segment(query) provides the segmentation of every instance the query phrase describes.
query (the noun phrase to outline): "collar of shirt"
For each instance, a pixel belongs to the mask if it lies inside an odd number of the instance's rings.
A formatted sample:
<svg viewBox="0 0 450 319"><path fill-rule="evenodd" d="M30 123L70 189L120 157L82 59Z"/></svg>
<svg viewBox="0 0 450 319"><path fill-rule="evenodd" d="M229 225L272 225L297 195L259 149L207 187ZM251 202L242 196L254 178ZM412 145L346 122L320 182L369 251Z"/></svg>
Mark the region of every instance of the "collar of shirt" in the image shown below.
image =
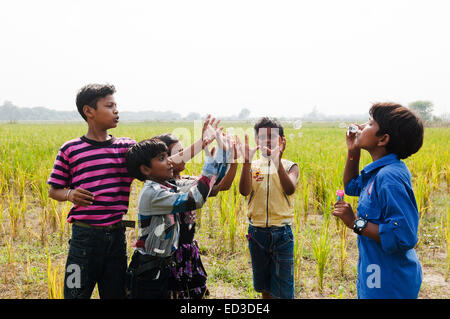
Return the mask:
<svg viewBox="0 0 450 319"><path fill-rule="evenodd" d="M399 161L398 157L395 153L391 153L365 166L361 173L368 174L377 169L382 167Z"/></svg>
<svg viewBox="0 0 450 319"><path fill-rule="evenodd" d="M105 147L110 145L114 143L116 139L113 135L111 135L111 134L107 136L110 138L105 141L97 141L90 139L83 135L80 139L85 142L94 146L101 147Z"/></svg>
<svg viewBox="0 0 450 319"><path fill-rule="evenodd" d="M375 171L382 167L399 161L398 157L395 153L391 153L365 166L361 172L361 177L364 184L368 182Z"/></svg>

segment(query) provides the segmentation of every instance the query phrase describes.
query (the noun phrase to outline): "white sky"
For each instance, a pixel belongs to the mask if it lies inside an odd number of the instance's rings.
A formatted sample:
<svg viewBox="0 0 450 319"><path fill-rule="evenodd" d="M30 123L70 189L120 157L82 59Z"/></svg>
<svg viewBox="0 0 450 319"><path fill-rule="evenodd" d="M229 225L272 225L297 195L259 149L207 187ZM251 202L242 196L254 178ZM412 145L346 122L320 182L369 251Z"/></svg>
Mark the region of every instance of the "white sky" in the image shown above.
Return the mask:
<svg viewBox="0 0 450 319"><path fill-rule="evenodd" d="M191 1L60 1L13 1L1 0L0 5L0 104L6 99L21 107L43 106L59 110L75 110L75 94L80 87L91 82L110 82L118 89L116 96L120 111L155 110L169 110L183 114L194 112L223 116L236 114L245 107L251 110L251 116L300 116L311 111L315 105L321 113L366 113L373 101L395 101L405 105L419 99L431 100L435 105L435 115L450 111L450 3L444 0L320 1L245 1Z"/></svg>

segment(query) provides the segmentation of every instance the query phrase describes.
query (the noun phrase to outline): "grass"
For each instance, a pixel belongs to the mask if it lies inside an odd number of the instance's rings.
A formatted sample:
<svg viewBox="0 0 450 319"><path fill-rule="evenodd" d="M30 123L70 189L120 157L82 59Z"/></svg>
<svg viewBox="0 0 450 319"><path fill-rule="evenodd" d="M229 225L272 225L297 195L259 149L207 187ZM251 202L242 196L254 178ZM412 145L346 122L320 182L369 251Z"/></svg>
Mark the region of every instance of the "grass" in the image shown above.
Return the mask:
<svg viewBox="0 0 450 319"><path fill-rule="evenodd" d="M85 134L86 128L83 124L10 124L0 125L0 139L3 146L0 150L0 272L0 298L60 298L62 294L61 286L71 229L65 221L70 204L52 201L48 197L46 181L51 171L58 148L66 141ZM344 131L337 124L317 125L304 124L300 131L287 122L285 126L287 145L284 157L299 164L300 177L294 199L294 269L296 298L356 298L356 265L358 257L355 234L344 227L341 222L330 215L337 188L342 190L342 173L346 157ZM433 281L427 281L427 276L448 280L450 272L450 244L448 235L450 231L450 165L450 128L427 128L423 149L405 161L411 172L415 194L420 210L419 242L416 249L423 267L424 281L419 298L450 298L449 282L437 287ZM240 167L230 190L208 200L198 216L199 225L196 236L208 276L208 285L212 297L259 298L253 289L251 264L247 244L246 198L238 194ZM140 140L184 126L183 134L193 136L193 126L188 123L125 123L110 132L116 136L128 136ZM143 184L136 180L132 186L129 211L125 219L137 220L137 195ZM197 175L201 169L201 154L200 157L186 165L186 174ZM136 229L127 229L127 252L131 255L136 234ZM368 154L363 151L360 169L371 161ZM235 130L238 134L250 129L248 124ZM357 198L346 197L354 208L357 204ZM224 123L226 128L237 124ZM98 298L98 291L92 297Z"/></svg>
<svg viewBox="0 0 450 319"><path fill-rule="evenodd" d="M331 235L329 231L329 218L324 222L324 226L320 229L318 235L316 231L309 229L310 237L310 242L316 264L316 271L318 283L318 289L321 294L323 291L323 283L325 271L328 264L330 260L330 255L332 250L332 246Z"/></svg>

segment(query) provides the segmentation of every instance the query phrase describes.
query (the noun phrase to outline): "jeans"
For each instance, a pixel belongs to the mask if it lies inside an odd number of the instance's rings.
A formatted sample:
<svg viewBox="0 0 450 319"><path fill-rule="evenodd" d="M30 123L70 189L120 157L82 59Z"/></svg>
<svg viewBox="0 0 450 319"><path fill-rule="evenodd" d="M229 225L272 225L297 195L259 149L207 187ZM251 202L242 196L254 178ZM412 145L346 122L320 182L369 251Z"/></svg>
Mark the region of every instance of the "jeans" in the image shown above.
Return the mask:
<svg viewBox="0 0 450 319"><path fill-rule="evenodd" d="M274 226L266 228L256 227L249 225L247 238L252 262L254 289L258 292L270 292L271 296L277 298L290 299L294 299L294 267L293 252L294 244L292 231L290 226L276 227Z"/></svg>
<svg viewBox="0 0 450 319"><path fill-rule="evenodd" d="M66 270L64 284L64 299L89 299L96 284L98 285L99 295L101 299L123 299L126 297L125 292L125 274L127 266L127 257L126 246L125 227L121 227L112 229L89 228L76 225L72 225L72 236L69 242L70 246L66 264Z"/></svg>

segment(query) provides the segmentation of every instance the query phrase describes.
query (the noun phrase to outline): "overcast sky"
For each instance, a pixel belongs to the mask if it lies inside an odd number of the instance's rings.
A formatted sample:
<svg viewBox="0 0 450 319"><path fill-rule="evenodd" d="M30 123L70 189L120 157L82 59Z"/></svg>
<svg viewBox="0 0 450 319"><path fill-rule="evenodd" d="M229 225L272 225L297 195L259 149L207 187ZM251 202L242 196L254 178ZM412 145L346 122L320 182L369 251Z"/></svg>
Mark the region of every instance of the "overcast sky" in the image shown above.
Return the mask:
<svg viewBox="0 0 450 319"><path fill-rule="evenodd" d="M116 98L120 111L167 110L184 114L194 112L224 116L237 114L243 108L248 108L253 116L300 116L311 111L314 106L324 114L354 114L367 112L372 102L395 101L405 105L418 99L431 100L435 105L435 115L450 111L450 3L444 0L320 1L248 1L244 0L232 1L132 1L49 1L2 1L0 5L0 104L8 100L21 107L43 106L58 110L75 110L75 94L80 87L91 82L109 82L117 87Z"/></svg>

